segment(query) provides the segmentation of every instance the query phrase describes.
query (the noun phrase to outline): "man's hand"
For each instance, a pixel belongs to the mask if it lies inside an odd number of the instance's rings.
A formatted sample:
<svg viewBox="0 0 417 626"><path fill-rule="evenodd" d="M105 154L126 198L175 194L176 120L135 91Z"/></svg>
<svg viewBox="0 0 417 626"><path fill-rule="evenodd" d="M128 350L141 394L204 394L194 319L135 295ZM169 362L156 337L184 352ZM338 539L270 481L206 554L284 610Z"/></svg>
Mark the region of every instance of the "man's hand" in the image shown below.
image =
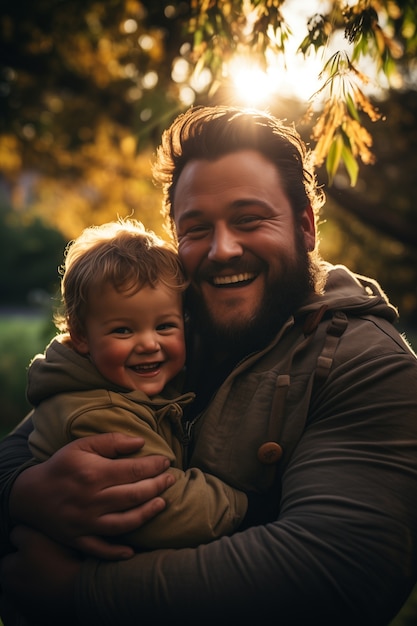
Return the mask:
<svg viewBox="0 0 417 626"><path fill-rule="evenodd" d="M74 610L74 585L81 566L81 560L74 552L59 545L34 530L24 526L18 526L12 531L11 540L17 551L4 557L0 562L0 585L8 603L10 610L14 606L29 619L30 623L49 624L72 624L76 622L76 616Z"/></svg>
<svg viewBox="0 0 417 626"><path fill-rule="evenodd" d="M114 433L96 435L79 439L65 446L46 461L23 471L15 481L10 498L10 515L15 523L29 525L36 528L49 537L70 547L99 558L118 560L131 557L134 553L131 547L111 543L104 538L135 530L165 508L165 501L159 496L175 479L165 471L169 466L169 460L161 456L127 457L139 451L144 444L144 440Z"/></svg>

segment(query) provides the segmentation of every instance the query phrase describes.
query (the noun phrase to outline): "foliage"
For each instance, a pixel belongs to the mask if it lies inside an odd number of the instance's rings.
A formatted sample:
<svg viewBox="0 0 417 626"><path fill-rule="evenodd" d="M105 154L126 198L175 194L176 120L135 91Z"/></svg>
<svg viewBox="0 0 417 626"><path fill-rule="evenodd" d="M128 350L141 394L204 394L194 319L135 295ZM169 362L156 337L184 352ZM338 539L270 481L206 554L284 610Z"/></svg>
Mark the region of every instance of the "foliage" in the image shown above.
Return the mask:
<svg viewBox="0 0 417 626"><path fill-rule="evenodd" d="M297 49L306 57L323 49L329 56L318 79L324 81L313 96L324 95L324 108L313 128L312 138L316 141L315 154L318 166L325 160L330 183L338 170L341 160L345 164L352 186L356 184L358 172L357 156L366 164L374 161L370 149L373 138L360 122L360 112L366 113L373 122L382 117L359 85L369 83L369 78L358 66L364 56L373 61L373 74L383 73L388 80L398 76L398 70L415 52L417 41L417 7L415 2L408 3L378 0L358 0L349 6L336 0L330 3L327 14L316 13L307 20L307 33ZM271 0L264 2L257 0L206 0L202 2L192 0L193 15L189 22L189 27L194 36L193 46L190 57L195 64L195 73L206 67L210 69L212 76L212 90L220 85L228 71L228 64L233 56L250 52L251 57L257 59L260 66L267 69L269 53L285 55L287 41L292 34L283 12L290 0ZM350 52L338 50L331 55L332 39L340 29L344 32L345 39L350 45Z"/></svg>
<svg viewBox="0 0 417 626"><path fill-rule="evenodd" d="M34 7L31 1L17 0L4 7L0 18L1 38L0 129L0 169L11 190L11 201L21 212L30 211L31 215L40 215L62 230L67 238L75 237L85 225L132 214L152 227L160 230L159 207L160 200L150 181L150 155L142 151L142 142L138 146L135 136L139 125L143 131L149 112L149 91L163 103L162 121L171 98L168 90L158 96L158 85L152 90L146 87L158 69L161 79L165 67L162 61L162 28L147 27L144 21L145 8L141 3L129 0L100 3L90 0L81 3L62 0L42 0ZM141 37L153 41L149 49L137 44ZM151 109L156 116L157 106Z"/></svg>
<svg viewBox="0 0 417 626"><path fill-rule="evenodd" d="M39 216L30 220L26 214L21 215L5 206L0 206L0 306L27 306L41 303L44 298L50 298L50 294L55 293L58 283L58 267L62 262L66 240L59 231L43 223Z"/></svg>
<svg viewBox="0 0 417 626"><path fill-rule="evenodd" d="M30 207L27 211L30 215L39 216L61 231L69 239L76 237L86 225L102 223L131 215L144 222L147 226L162 234L162 219L160 215L161 197L151 182L150 153L136 154L134 138L120 128L110 130L103 121L103 126L97 127L94 139L63 158L71 161L78 172L76 176L67 172L64 166L59 177L44 175L37 180L34 186L34 197Z"/></svg>
<svg viewBox="0 0 417 626"><path fill-rule="evenodd" d="M415 287L415 269L417 265L417 249L409 248L402 245L387 234L376 237L374 231L367 227L358 219L345 213L333 198L328 201L325 219L320 226L321 243L320 250L326 260L335 263L343 262L352 270L378 279L391 301L399 310L400 318L399 322L401 331L406 333L416 349L417 347L415 334L410 334L417 326L417 293Z"/></svg>
<svg viewBox="0 0 417 626"><path fill-rule="evenodd" d="M240 103L230 88L233 58L242 54L246 64L256 60L266 71L268 63L284 58L283 69L293 55L305 59L319 55L324 64L309 107L278 92L268 106L272 112L294 123L316 154L321 182L332 181L322 220L328 219L334 202L344 240L335 257L341 262L361 261L366 272L378 257L378 276L395 296L401 292L398 304L407 301L406 311L412 313L416 299L417 213L414 200L414 174L417 163L415 85L413 81L416 53L416 1L351 0L347 7L338 0L319 3L321 14L310 14L312 3L290 0L163 1L113 0L103 3L92 0L4 0L0 16L0 188L5 189L15 228L4 243L12 244L20 228L22 241L3 247L3 265L28 268L27 251L32 235L30 228L37 219L62 233L65 241L78 235L84 226L132 214L164 237L159 211L161 198L151 181L152 152L163 130L175 115L192 103ZM399 89L391 89L378 101L368 95L365 75L373 73L371 61L379 74L374 79L381 82L385 72ZM46 243L39 253L55 277L57 262L53 245ZM289 18L291 7L305 16L305 32L297 35ZM15 290L27 293L26 271L20 269L15 278ZM344 34L349 52L339 50L332 39ZM375 232L387 238L378 248L370 243ZM371 230L363 236L358 234L358 220ZM356 243L364 245L361 258L355 258ZM26 260L20 265L18 249ZM363 69L364 58L371 59Z"/></svg>
<svg viewBox="0 0 417 626"><path fill-rule="evenodd" d="M2 399L2 405L0 427L0 437L5 434L23 418L30 408L25 392L26 386L26 370L31 359L35 354L44 350L46 344L53 335L54 331L49 316L41 315L34 316L21 314L21 316L0 316L0 392Z"/></svg>
<svg viewBox="0 0 417 626"><path fill-rule="evenodd" d="M413 191L417 161L417 91L405 92L393 92L381 105L384 121L373 127L375 153L379 156L372 166L360 170L356 186L351 188L347 174L339 171L332 186L326 188L327 203L324 208L320 227L322 255L332 262L343 262L355 271L378 278L394 304L399 308L401 321L408 325L417 325L417 215ZM323 167L319 172L321 180L327 177Z"/></svg>
<svg viewBox="0 0 417 626"><path fill-rule="evenodd" d="M367 164L374 162L374 157L370 150L372 143L372 136L360 122L358 111L359 107L368 114L369 118L373 121L380 119L381 115L355 83L351 82L350 75L359 76L366 82L365 76L354 68L346 53L336 52L325 65L323 71L329 75L322 89L328 88L330 93L329 99L325 103L323 111L312 129L312 137L317 142L314 150L316 165L321 165L326 159L326 171L331 185L342 159L346 167L352 186L356 185L359 167L355 158L359 155L362 161Z"/></svg>
<svg viewBox="0 0 417 626"><path fill-rule="evenodd" d="M230 79L233 58L242 54L266 70L272 59L285 56L292 32L286 12L301 0L193 0L169 3L160 1L118 0L102 3L91 0L39 0L34 7L32 0L6 0L0 17L1 53L2 64L0 82L0 164L3 172L13 179L22 167L34 168L41 156L45 174L54 175L57 163L70 181L76 180L88 161L91 167L99 169L106 153L127 143L135 133L141 150L148 139L158 138L163 127L185 104L209 98ZM380 116L359 84L370 80L359 66L365 57L373 63L369 70L376 76L383 74L390 80L404 81L415 57L417 42L417 8L415 0L358 0L346 6L341 0L333 0L325 13L315 13L306 20L306 33L298 45L299 54L306 57L323 52L324 61L315 96L323 97L324 108L313 130L318 166L326 159L329 176L332 181L341 161L345 163L352 183L356 180L358 168L356 161L371 162L371 136L360 121L361 112L375 120ZM126 172L112 171L114 182L120 185L136 171L130 155L126 160ZM333 40L342 31L351 51L334 50ZM183 78L176 76L181 61L185 67ZM95 141L99 135L107 137L104 143ZM128 199L122 198L123 210L127 209ZM102 196L99 192L94 200L97 204ZM87 179L82 183L89 188L91 180ZM198 80L204 74L203 84Z"/></svg>

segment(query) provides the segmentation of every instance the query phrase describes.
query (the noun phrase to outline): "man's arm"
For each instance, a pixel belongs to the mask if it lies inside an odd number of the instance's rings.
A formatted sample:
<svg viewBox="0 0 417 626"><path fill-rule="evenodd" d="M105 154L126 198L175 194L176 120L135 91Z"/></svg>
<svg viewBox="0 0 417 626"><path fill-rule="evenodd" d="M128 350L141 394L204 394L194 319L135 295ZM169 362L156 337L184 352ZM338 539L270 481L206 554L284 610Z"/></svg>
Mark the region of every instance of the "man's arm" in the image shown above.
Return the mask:
<svg viewBox="0 0 417 626"><path fill-rule="evenodd" d="M24 616L29 620L21 623L45 626L59 624L63 626L73 626L78 623L73 602L75 580L79 574L82 562L80 554L53 541L32 528L24 526L16 526L11 533L11 541L18 550L0 559L0 616L6 624L18 624L17 615ZM42 605L41 596L48 589L48 606ZM39 597L38 589L42 590Z"/></svg>
<svg viewBox="0 0 417 626"><path fill-rule="evenodd" d="M18 475L24 468L29 466L31 457L28 447L27 440L29 434L33 428L30 416L29 414L11 434L0 442L0 555L6 552L10 549L9 536L11 528L11 522L9 514L9 500L10 492Z"/></svg>
<svg viewBox="0 0 417 626"><path fill-rule="evenodd" d="M129 532L143 524L165 508L165 501L159 496L173 481L173 477L164 471L169 467L169 461L163 456L136 458L118 458L134 453L143 446L145 440L117 434L98 435L74 441L43 463L30 465L31 456L27 444L27 437L32 428L31 422L28 418L10 435L0 443L0 491L2 516L1 539L4 554L8 545L8 536L13 525L22 524L33 526L57 541L102 558L127 558L133 555L132 549L126 546L113 544L100 538Z"/></svg>

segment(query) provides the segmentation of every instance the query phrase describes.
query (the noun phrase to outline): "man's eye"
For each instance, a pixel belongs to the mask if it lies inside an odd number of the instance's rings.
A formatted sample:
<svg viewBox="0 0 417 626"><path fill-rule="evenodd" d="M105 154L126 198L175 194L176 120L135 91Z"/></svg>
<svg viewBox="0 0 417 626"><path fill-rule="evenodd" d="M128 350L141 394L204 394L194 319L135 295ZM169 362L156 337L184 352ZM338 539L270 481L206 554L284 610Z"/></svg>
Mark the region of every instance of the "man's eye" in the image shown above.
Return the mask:
<svg viewBox="0 0 417 626"><path fill-rule="evenodd" d="M243 216L239 219L237 223L238 227L243 227L254 228L262 221L260 217L252 215L247 215L249 216Z"/></svg>
<svg viewBox="0 0 417 626"><path fill-rule="evenodd" d="M180 237L185 237L195 238L204 237L209 231L210 230L208 226L204 225L194 225L196 226L191 226L186 229Z"/></svg>

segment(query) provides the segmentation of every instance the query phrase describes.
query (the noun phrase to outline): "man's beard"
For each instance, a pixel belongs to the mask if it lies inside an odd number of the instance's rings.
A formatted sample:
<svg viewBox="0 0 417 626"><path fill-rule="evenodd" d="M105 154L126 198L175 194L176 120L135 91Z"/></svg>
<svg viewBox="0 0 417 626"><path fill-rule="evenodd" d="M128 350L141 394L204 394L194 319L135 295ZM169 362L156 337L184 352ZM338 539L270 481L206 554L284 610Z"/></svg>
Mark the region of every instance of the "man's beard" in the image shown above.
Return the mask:
<svg viewBox="0 0 417 626"><path fill-rule="evenodd" d="M226 353L239 359L266 346L285 323L307 299L310 294L314 292L317 272L317 266L310 256L305 247L304 240L301 233L296 233L296 243L295 260L286 258L281 259L281 275L267 285L263 299L250 319L222 324L214 319L204 302L191 297L191 317L198 328L200 334L212 353Z"/></svg>

